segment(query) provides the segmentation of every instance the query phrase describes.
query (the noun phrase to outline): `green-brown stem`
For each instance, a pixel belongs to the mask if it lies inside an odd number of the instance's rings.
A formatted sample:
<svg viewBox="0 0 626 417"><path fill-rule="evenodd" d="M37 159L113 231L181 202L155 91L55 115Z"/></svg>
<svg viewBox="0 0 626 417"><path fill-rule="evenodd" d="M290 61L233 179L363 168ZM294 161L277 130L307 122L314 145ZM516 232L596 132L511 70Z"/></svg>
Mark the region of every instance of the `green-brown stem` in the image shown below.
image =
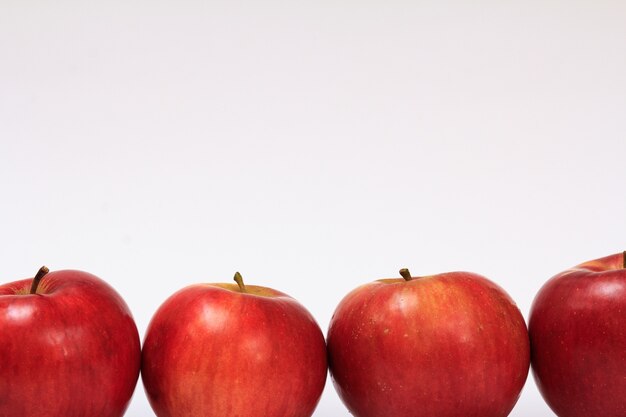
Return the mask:
<svg viewBox="0 0 626 417"><path fill-rule="evenodd" d="M408 269L406 268L402 268L399 272L401 276L406 280L404 281L409 281L413 279Z"/></svg>
<svg viewBox="0 0 626 417"><path fill-rule="evenodd" d="M30 294L36 294L39 284L41 280L49 271L49 270L46 266L42 266L39 270L36 275L33 279L32 284L30 290Z"/></svg>
<svg viewBox="0 0 626 417"><path fill-rule="evenodd" d="M234 281L238 284L240 291L244 293L247 292L246 289L246 287L243 281L242 275L238 272L236 272L234 276Z"/></svg>

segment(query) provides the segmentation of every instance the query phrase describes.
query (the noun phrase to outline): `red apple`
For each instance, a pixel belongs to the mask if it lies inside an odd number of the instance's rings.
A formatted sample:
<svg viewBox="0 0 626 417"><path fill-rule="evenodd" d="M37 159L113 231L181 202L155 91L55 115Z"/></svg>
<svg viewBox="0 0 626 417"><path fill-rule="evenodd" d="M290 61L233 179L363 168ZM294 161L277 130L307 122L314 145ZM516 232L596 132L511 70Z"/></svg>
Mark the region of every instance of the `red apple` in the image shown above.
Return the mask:
<svg viewBox="0 0 626 417"><path fill-rule="evenodd" d="M515 404L527 377L529 365L529 341L524 319L511 298L497 285L478 275L466 272L454 272L414 278L403 268L400 272L404 279L384 279L358 287L340 302L331 321L328 336L329 364L335 388L350 412L357 417L506 417Z"/></svg>
<svg viewBox="0 0 626 417"><path fill-rule="evenodd" d="M187 287L174 294L158 309L149 325L144 342L142 365L142 378L150 404L158 417L235 417L308 417L312 415L322 393L327 373L326 350L323 334L314 319L304 307L292 298L278 291L264 287L244 285L240 275L236 274L237 284L200 284Z"/></svg>
<svg viewBox="0 0 626 417"><path fill-rule="evenodd" d="M140 342L137 329L128 307L112 287L93 275L82 271L66 270L47 273L47 268L43 267L34 279L21 280L0 286L0 416L13 417L83 417L87 416L118 417L123 415L129 403L139 375L140 363Z"/></svg>
<svg viewBox="0 0 626 417"><path fill-rule="evenodd" d="M626 254L616 254L579 265L555 276L544 285L535 298L531 309L529 327L531 341L533 373L539 389L547 403L559 417L626 417Z"/></svg>

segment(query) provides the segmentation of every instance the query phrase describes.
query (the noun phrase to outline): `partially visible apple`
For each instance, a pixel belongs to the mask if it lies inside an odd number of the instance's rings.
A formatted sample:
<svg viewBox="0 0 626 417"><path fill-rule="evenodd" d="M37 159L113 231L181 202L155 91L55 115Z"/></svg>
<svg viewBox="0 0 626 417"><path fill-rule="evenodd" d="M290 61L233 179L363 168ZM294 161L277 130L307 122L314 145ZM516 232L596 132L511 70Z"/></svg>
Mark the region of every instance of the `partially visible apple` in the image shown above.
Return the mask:
<svg viewBox="0 0 626 417"><path fill-rule="evenodd" d="M184 288L167 299L151 320L144 341L142 365L142 379L150 404L158 417L307 417L312 415L322 393L327 373L326 348L323 334L314 319L302 305L284 293L265 287L245 285L238 272L235 276L236 284L199 284Z"/></svg>
<svg viewBox="0 0 626 417"><path fill-rule="evenodd" d="M516 403L528 374L529 362L529 341L524 319L511 298L497 285L478 275L466 272L455 272L412 278L407 269L399 271L404 278L379 280L356 288L340 302L331 320L328 335L329 365L335 388L350 412L357 417L506 417Z"/></svg>
<svg viewBox="0 0 626 417"><path fill-rule="evenodd" d="M530 312L529 328L531 341L533 373L539 389L547 403L559 417L626 417L626 253L620 253L584 263L554 276L541 289L535 299Z"/></svg>
<svg viewBox="0 0 626 417"><path fill-rule="evenodd" d="M43 266L35 278L0 285L0 416L7 417L121 417L127 408L139 376L140 362L140 342L136 325L126 304L113 288L95 276L85 272L70 270L50 272Z"/></svg>

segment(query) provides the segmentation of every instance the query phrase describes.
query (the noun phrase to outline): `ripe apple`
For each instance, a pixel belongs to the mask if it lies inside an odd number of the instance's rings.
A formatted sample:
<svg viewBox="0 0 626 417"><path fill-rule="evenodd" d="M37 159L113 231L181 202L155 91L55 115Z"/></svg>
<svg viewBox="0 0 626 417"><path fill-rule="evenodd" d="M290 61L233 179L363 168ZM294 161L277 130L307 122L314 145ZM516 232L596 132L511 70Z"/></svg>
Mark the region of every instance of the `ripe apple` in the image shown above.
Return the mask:
<svg viewBox="0 0 626 417"><path fill-rule="evenodd" d="M187 417L191 416L214 417L308 417L312 415L322 393L327 373L326 349L323 334L314 319L306 309L294 299L281 292L265 287L245 285L238 272L235 276L236 284L197 284L182 289L165 301L151 320L144 341L142 364L142 379L150 404L158 417Z"/></svg>
<svg viewBox="0 0 626 417"><path fill-rule="evenodd" d="M626 417L626 253L620 253L584 263L554 276L540 290L533 303L530 314L529 326L531 345L533 373L539 389L549 406L559 417Z"/></svg>
<svg viewBox="0 0 626 417"><path fill-rule="evenodd" d="M90 273L72 270L64 270L47 273L49 269L42 267L35 278L0 285L0 416L15 417L83 417L87 416L118 417L123 415L129 403L139 375L140 363L140 342L137 329L128 307L112 287Z"/></svg>
<svg viewBox="0 0 626 417"><path fill-rule="evenodd" d="M515 404L527 377L529 365L529 341L524 319L511 298L498 286L485 278L469 272L455 272L413 278L407 269L399 272L403 278L379 280L356 288L340 302L331 320L328 335L329 366L335 387L340 397L351 413L357 417L506 417Z"/></svg>

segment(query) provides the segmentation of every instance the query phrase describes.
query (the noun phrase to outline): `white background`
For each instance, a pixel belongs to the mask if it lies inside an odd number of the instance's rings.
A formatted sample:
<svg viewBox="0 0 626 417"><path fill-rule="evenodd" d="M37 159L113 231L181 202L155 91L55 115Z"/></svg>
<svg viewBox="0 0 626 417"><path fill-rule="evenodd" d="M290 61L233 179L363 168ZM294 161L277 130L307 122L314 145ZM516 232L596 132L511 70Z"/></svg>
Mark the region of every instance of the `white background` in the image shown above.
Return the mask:
<svg viewBox="0 0 626 417"><path fill-rule="evenodd" d="M526 317L534 294L549 276L580 262L626 249L626 4L616 1L455 2L451 1L171 1L47 2L0 0L0 259L2 283L33 275L40 265L87 270L107 280L127 299L142 335L154 310L174 291L194 282L229 282L237 269L249 283L275 287L302 301L325 331L335 306L350 289L374 279L397 276L398 268L408 266L415 276L460 269L482 273L506 288ZM530 377L513 416L552 416ZM315 417L347 416L329 381ZM153 416L139 382L128 416Z"/></svg>

